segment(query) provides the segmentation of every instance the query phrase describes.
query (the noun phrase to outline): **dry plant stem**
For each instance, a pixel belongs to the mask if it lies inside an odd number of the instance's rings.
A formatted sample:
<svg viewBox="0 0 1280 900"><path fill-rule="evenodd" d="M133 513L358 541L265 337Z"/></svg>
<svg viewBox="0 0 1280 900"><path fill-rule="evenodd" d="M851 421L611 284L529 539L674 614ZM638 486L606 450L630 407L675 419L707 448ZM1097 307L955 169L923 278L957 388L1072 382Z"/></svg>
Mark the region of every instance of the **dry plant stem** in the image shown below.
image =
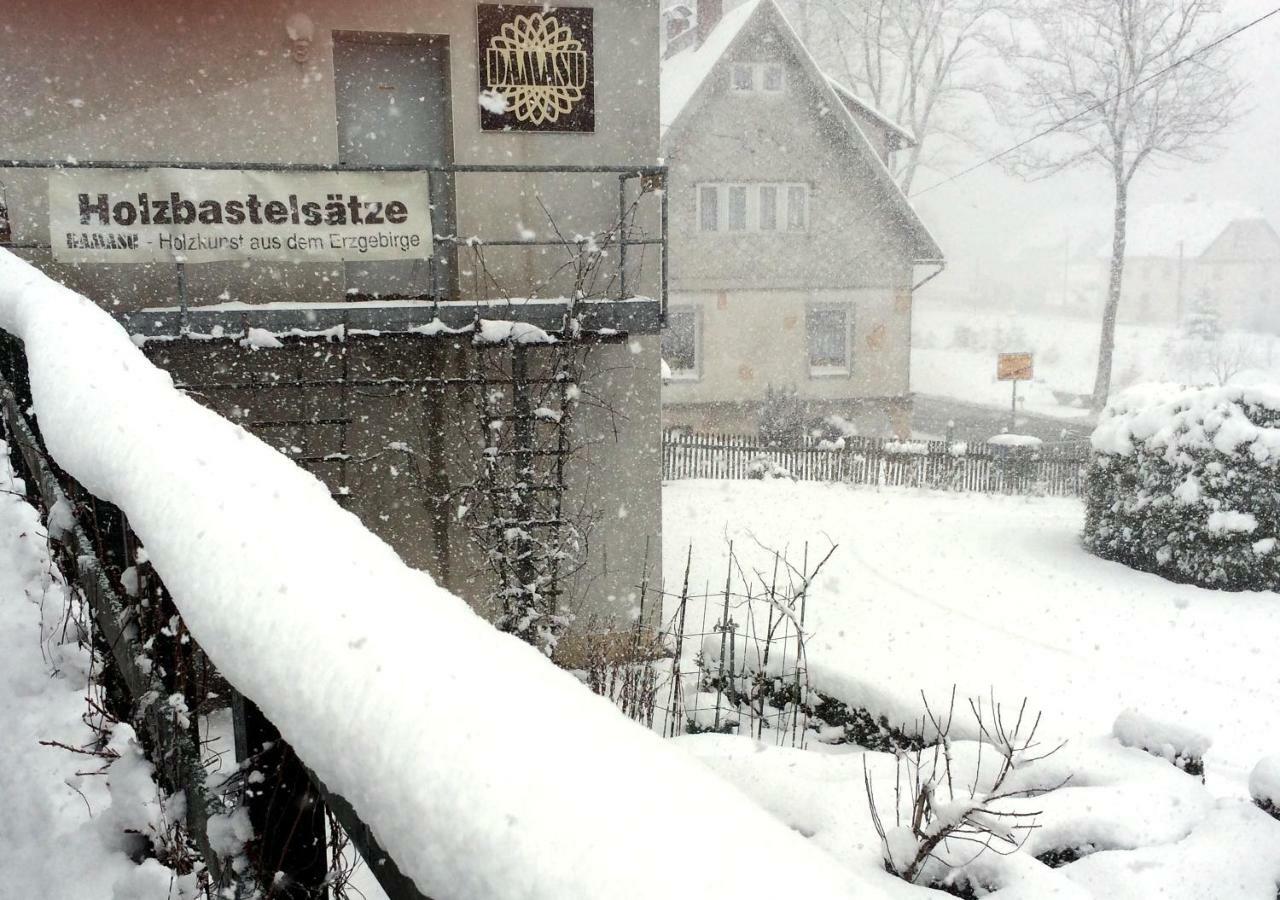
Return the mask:
<svg viewBox="0 0 1280 900"><path fill-rule="evenodd" d="M953 775L953 760L950 734L954 720L956 693L954 686L946 716L936 714L922 693L925 713L920 723L922 734L926 724L936 733L932 747L896 755L895 804L898 826L902 826L905 801L907 825L917 845L911 860L894 860L887 832L875 803L874 785L864 756L864 783L873 824L880 839L886 867L908 882L917 883L931 860L951 870L958 867L938 853L940 847L952 841L977 844L977 850L964 866L988 850L1007 855L1020 849L1035 827L1039 811L1018 812L996 807L999 801L1038 796L1063 786L1068 779L1048 788L1004 789L1008 779L1017 768L1042 760L1062 749L1062 743L1042 753L1032 754L1042 716L1028 720L1026 699L1022 701L1012 722L1007 721L1004 708L991 694L989 707L985 709L981 698L968 700L979 734L975 771L958 812L954 806L957 799ZM999 766L988 791L980 792L983 748L989 746L1001 756ZM938 795L945 783L946 800Z"/></svg>

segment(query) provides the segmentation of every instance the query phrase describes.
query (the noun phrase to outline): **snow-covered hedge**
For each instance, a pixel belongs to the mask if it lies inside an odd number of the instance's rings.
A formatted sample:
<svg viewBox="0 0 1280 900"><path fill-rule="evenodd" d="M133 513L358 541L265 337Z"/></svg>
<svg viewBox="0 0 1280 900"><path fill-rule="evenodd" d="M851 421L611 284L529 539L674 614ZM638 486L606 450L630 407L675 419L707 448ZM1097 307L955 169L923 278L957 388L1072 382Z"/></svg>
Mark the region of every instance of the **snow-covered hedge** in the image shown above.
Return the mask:
<svg viewBox="0 0 1280 900"><path fill-rule="evenodd" d="M1124 746L1142 750L1165 760L1189 774L1204 776L1204 758L1211 744L1210 738L1184 725L1159 721L1130 708L1119 714L1113 726L1113 736Z"/></svg>
<svg viewBox="0 0 1280 900"><path fill-rule="evenodd" d="M1280 820L1280 755L1267 756L1259 762L1252 771L1249 780L1249 788L1250 794L1256 805L1273 818Z"/></svg>
<svg viewBox="0 0 1280 900"><path fill-rule="evenodd" d="M1280 590L1280 555L1277 551L1280 505L1280 389L1267 387L1173 388L1165 386L1146 386L1125 393L1108 408L1091 439L1095 455L1088 471L1084 543L1094 554L1178 581L1231 590Z"/></svg>

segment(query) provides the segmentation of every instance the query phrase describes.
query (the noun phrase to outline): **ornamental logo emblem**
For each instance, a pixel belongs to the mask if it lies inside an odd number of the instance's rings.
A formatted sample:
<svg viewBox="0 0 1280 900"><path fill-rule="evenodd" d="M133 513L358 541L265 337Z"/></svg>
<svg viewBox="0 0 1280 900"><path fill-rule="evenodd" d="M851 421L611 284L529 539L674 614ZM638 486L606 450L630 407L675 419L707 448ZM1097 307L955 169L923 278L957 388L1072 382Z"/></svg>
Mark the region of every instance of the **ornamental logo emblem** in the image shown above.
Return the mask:
<svg viewBox="0 0 1280 900"><path fill-rule="evenodd" d="M487 130L566 131L592 131L594 127L594 101L591 29L591 8L546 9L542 7L480 6L480 34L483 59L481 78L482 97L481 124Z"/></svg>

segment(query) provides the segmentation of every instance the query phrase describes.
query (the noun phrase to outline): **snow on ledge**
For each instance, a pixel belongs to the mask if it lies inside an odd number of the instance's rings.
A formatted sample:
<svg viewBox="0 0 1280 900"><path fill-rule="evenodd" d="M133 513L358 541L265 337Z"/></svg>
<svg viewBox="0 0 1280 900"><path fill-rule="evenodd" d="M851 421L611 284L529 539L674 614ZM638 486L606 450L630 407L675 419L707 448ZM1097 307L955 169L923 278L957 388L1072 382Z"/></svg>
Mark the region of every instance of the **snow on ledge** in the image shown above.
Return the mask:
<svg viewBox="0 0 1280 900"><path fill-rule="evenodd" d="M259 705L328 788L349 800L399 866L426 894L445 900L669 897L675 883L683 896L883 897L883 882L850 872L673 746L633 723L528 646L495 630L423 572L413 570L331 498L318 480L239 427L181 395L105 311L0 249L0 327L25 341L38 423L54 458L91 492L124 508L193 634L230 682ZM659 866L644 864L645 848L658 834L666 846L690 848Z"/></svg>
<svg viewBox="0 0 1280 900"><path fill-rule="evenodd" d="M1043 440L1035 436L1009 433L1002 433L991 437L985 442L991 446L1026 448L1040 448L1043 444Z"/></svg>

